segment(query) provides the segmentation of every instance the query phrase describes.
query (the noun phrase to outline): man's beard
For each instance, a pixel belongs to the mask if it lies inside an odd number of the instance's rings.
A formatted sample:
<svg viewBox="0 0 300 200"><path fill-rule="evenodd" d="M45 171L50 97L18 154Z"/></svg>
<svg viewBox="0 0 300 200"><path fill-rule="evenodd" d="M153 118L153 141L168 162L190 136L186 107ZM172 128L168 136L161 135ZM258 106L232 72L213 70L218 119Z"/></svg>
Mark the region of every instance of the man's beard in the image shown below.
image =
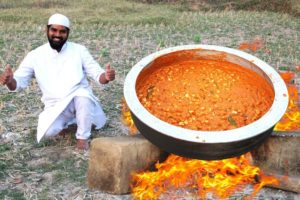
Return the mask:
<svg viewBox="0 0 300 200"><path fill-rule="evenodd" d="M52 48L58 51L59 53L60 51L67 40L67 38L63 39L62 37L56 37L50 38L48 35L48 40L51 47ZM55 41L54 38L58 38L60 39L59 41Z"/></svg>

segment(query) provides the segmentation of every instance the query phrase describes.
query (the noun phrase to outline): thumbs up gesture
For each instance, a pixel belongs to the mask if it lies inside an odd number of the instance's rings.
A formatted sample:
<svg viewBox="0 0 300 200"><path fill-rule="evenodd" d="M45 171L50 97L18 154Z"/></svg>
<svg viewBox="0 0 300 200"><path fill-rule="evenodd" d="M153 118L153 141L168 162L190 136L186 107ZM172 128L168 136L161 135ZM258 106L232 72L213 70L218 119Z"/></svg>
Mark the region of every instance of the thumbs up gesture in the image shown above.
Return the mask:
<svg viewBox="0 0 300 200"><path fill-rule="evenodd" d="M3 85L8 85L12 83L14 79L13 78L13 72L11 66L8 64L6 67L5 71L0 75L0 84Z"/></svg>
<svg viewBox="0 0 300 200"><path fill-rule="evenodd" d="M110 64L107 64L106 66L105 73L105 77L107 81L111 81L115 79L115 70L111 68Z"/></svg>

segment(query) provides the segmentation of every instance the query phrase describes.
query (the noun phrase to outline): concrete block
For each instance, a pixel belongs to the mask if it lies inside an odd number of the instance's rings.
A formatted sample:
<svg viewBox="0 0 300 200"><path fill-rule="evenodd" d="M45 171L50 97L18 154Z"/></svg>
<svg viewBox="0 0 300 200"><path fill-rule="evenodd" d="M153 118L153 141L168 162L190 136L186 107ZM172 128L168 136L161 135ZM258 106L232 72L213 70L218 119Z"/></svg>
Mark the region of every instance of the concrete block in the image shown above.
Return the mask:
<svg viewBox="0 0 300 200"><path fill-rule="evenodd" d="M113 194L125 194L130 192L130 175L134 172L138 172L153 168L154 164L158 161L166 158L167 154L155 146L143 137L143 136L139 134L135 136L129 136L107 137L92 139L87 177L87 179L89 188L97 189Z"/></svg>
<svg viewBox="0 0 300 200"><path fill-rule="evenodd" d="M280 189L287 190L295 192L300 193L300 132L273 132L272 134L259 148L252 151L253 161L255 165L259 167L267 174L272 175L278 178L281 184L277 186L272 186Z"/></svg>

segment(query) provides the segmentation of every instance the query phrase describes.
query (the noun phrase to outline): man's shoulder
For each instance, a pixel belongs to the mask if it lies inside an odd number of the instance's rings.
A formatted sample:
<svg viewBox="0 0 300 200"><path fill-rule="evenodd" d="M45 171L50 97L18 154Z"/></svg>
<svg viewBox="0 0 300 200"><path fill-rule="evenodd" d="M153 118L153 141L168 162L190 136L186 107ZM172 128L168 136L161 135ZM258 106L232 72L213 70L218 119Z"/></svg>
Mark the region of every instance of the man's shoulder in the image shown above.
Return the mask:
<svg viewBox="0 0 300 200"><path fill-rule="evenodd" d="M29 52L37 52L47 50L45 49L49 48L49 44L47 43L46 43L42 45L37 47L37 48L34 49Z"/></svg>
<svg viewBox="0 0 300 200"><path fill-rule="evenodd" d="M49 45L47 44L48 43L44 44L28 52L30 53L26 54L29 56L32 55L32 56L45 52Z"/></svg>
<svg viewBox="0 0 300 200"><path fill-rule="evenodd" d="M83 45L78 43L72 42L67 42L67 46L66 50L67 52L78 53L79 55L86 54L84 53L88 51L86 47Z"/></svg>

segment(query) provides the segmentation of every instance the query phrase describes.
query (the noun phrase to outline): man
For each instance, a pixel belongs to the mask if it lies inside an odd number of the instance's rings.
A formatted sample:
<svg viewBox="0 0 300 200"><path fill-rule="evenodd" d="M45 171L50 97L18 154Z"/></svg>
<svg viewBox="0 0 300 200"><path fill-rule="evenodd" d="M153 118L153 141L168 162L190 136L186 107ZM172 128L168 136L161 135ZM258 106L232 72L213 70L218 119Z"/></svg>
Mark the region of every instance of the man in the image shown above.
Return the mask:
<svg viewBox="0 0 300 200"><path fill-rule="evenodd" d="M96 98L93 94L88 82L87 75L100 84L105 84L115 79L115 71L108 65L105 70L95 61L89 52L84 46L71 42L67 42L70 30L70 21L66 16L59 14L54 14L49 19L46 31L49 42L28 53L14 74L8 64L4 73L0 75L0 84L5 85L11 91L17 91L27 87L32 77L35 77L42 92L42 101L45 105L44 110L39 116L37 131L37 139L38 143L42 138L52 137L57 135L70 124L75 121L77 125L76 137L77 141L76 148L83 150L87 150L89 146L88 140L91 134L91 128L93 123L96 128L100 128L106 123L106 118L104 113Z"/></svg>

